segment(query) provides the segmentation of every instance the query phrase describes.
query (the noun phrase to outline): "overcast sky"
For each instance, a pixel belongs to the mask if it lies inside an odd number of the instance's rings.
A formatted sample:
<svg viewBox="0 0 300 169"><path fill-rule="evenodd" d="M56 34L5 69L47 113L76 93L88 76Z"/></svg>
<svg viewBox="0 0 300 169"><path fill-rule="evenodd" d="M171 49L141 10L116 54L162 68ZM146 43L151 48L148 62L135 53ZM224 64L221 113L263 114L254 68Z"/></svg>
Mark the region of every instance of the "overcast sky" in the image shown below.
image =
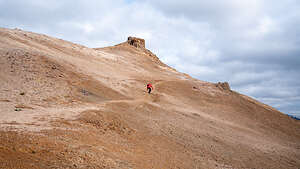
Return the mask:
<svg viewBox="0 0 300 169"><path fill-rule="evenodd" d="M94 0L0 0L0 27L13 28L20 28L24 30L45 34L77 43L90 47L102 47L116 44L125 41L128 36L136 36L146 39L146 47L155 53L164 62L182 72L187 73L198 79L211 82L228 81L232 89L255 98L278 109L282 112L300 116L300 1L294 0L181 0Z"/></svg>

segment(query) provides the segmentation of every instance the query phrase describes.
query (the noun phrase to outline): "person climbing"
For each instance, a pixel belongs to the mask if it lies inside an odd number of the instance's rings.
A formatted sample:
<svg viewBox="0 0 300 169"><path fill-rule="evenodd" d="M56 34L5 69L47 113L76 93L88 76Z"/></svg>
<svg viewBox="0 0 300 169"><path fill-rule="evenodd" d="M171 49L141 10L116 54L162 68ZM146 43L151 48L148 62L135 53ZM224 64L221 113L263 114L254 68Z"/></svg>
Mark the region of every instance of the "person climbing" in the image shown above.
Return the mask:
<svg viewBox="0 0 300 169"><path fill-rule="evenodd" d="M150 82L149 84L148 82L147 86L147 90L150 95L151 91L152 89L153 91L153 88Z"/></svg>

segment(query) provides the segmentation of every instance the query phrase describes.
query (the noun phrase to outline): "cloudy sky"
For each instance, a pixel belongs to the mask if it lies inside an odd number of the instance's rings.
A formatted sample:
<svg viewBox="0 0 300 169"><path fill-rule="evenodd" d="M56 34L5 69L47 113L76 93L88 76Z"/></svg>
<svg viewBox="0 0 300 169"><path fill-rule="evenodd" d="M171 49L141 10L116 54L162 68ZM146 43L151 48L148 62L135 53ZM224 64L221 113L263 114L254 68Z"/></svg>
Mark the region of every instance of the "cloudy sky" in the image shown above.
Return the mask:
<svg viewBox="0 0 300 169"><path fill-rule="evenodd" d="M0 0L0 27L11 28L20 28L24 30L50 35L90 47L102 47L116 44L125 41L128 36L137 36L146 39L146 47L153 51L164 62L182 72L187 73L198 79L211 82L228 81L232 89L255 98L278 109L283 112L300 116L300 1L296 0L184 0L88 0Z"/></svg>

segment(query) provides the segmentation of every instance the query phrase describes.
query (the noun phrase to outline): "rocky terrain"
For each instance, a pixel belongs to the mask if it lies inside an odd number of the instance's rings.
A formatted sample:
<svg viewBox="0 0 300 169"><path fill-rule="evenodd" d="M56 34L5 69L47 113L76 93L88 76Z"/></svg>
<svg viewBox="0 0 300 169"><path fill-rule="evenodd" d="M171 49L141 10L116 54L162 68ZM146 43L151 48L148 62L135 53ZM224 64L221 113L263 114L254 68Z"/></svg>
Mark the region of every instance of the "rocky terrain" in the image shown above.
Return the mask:
<svg viewBox="0 0 300 169"><path fill-rule="evenodd" d="M181 73L161 62L157 56L145 48L145 40L131 37L125 42L114 46L94 49L44 35L24 31L17 29L8 29L0 28L0 168L32 169L63 168L96 168L145 169L149 168L162 169L198 169L265 168L300 169L300 122L282 113L271 107L232 90L227 82L211 83L195 79L186 74ZM148 82L152 83L154 87L153 93L147 94L145 87Z"/></svg>

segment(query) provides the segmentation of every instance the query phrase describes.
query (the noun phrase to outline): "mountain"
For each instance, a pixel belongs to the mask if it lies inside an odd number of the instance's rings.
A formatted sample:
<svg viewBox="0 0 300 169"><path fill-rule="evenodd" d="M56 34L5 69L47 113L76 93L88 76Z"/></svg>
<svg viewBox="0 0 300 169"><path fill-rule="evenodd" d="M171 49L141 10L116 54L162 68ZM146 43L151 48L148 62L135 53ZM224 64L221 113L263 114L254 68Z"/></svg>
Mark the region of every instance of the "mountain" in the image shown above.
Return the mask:
<svg viewBox="0 0 300 169"><path fill-rule="evenodd" d="M280 168L285 169L300 168L300 122L291 118L271 107L230 89L229 83L211 83L195 79L186 74L179 72L160 61L157 56L145 48L145 40L130 36L126 42L113 46L95 49L47 36L17 29L10 29L0 28L0 168L20 168L24 169L33 168L136 168L179 168L183 169L208 168ZM148 82L152 82L154 89L152 93L148 94L145 87Z"/></svg>
<svg viewBox="0 0 300 169"><path fill-rule="evenodd" d="M288 115L292 118L298 120L300 120L300 118L296 116L290 115Z"/></svg>

